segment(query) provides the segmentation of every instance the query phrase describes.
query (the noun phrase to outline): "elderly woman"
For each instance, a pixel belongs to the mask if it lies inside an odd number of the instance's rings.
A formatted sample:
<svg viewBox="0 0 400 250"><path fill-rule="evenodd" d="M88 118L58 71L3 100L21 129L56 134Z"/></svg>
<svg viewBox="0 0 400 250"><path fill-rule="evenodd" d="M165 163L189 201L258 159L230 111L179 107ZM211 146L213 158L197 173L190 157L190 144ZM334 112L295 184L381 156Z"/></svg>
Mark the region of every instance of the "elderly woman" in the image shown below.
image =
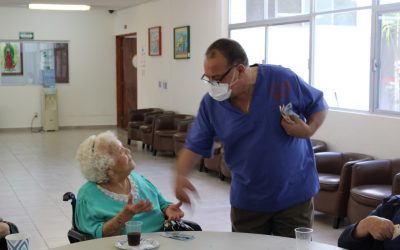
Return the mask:
<svg viewBox="0 0 400 250"><path fill-rule="evenodd" d="M143 221L142 232L148 232L161 231L165 218L175 220L183 217L183 213L180 208L181 203L173 204L165 199L158 189L148 180L134 171L132 171L136 166L131 156L130 150L124 147L112 132L109 131L88 137L79 147L76 158L80 163L81 172L88 182L83 185L78 192L75 216L75 221L77 226L80 231L90 234L96 238L125 234L125 222L133 220L138 220Z"/></svg>

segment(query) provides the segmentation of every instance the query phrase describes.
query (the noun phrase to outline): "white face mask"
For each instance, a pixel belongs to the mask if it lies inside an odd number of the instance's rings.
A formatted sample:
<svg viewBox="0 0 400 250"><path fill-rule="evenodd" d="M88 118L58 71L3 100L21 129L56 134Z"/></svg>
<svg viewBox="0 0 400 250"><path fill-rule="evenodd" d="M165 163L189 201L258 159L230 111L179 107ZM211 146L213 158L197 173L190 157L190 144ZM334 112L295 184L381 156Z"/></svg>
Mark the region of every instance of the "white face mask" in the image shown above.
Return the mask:
<svg viewBox="0 0 400 250"><path fill-rule="evenodd" d="M237 78L234 82L233 79L235 77L236 71L235 71L232 77L232 79L230 83L220 83L217 85L210 85L209 92L208 92L211 97L217 101L223 101L229 99L231 95L231 91L232 92L230 87L236 83L238 79Z"/></svg>

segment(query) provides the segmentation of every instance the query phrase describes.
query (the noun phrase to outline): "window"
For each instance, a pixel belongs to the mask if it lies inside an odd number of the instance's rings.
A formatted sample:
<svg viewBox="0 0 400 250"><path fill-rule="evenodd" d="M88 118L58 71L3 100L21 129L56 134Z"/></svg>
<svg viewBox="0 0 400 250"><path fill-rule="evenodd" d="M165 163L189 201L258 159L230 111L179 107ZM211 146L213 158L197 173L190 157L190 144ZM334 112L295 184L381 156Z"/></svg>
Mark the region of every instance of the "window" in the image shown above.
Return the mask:
<svg viewBox="0 0 400 250"><path fill-rule="evenodd" d="M314 51L315 55L314 60L314 86L323 91L326 99L330 107L335 107L368 111L369 107L369 98L370 46L370 14L370 10L362 10L360 11L341 13L341 15L357 16L357 22L354 26L352 21L347 25L339 24L326 25L325 19L331 19L334 14L320 15L316 15L315 26L315 40ZM323 20L322 25L319 20Z"/></svg>
<svg viewBox="0 0 400 250"><path fill-rule="evenodd" d="M281 65L290 68L306 81L309 81L309 40L309 22L302 22L300 23L287 24L268 26L267 53L267 63Z"/></svg>
<svg viewBox="0 0 400 250"><path fill-rule="evenodd" d="M300 15L309 13L310 7L310 0L230 0L229 3L230 9L229 13L230 19L230 24L249 22L263 20L270 18L274 18Z"/></svg>
<svg viewBox="0 0 400 250"><path fill-rule="evenodd" d="M334 108L400 115L400 0L275 0L263 0L264 5L258 8L264 10L264 19L260 21L260 14L256 15L257 23L249 15L254 15L247 10L250 0L230 0L231 4L237 4L241 2L242 6L236 8L236 12L230 12L231 22L229 26L232 38L240 42L254 59L261 60L264 55L265 62L273 64L280 64L291 69L312 85L323 91L330 108ZM252 46L255 41L252 37L257 37L257 54ZM232 20L241 18L240 25Z"/></svg>
<svg viewBox="0 0 400 250"><path fill-rule="evenodd" d="M261 63L265 62L265 27L257 27L255 28L251 28L232 30L230 34L231 38L239 42L245 50L247 54L249 60L249 64Z"/></svg>
<svg viewBox="0 0 400 250"><path fill-rule="evenodd" d="M377 72L378 76L378 101L377 109L382 110L400 112L400 37L400 11L398 12L391 12L380 14L378 18L379 22L380 38L380 47L377 61L380 62Z"/></svg>

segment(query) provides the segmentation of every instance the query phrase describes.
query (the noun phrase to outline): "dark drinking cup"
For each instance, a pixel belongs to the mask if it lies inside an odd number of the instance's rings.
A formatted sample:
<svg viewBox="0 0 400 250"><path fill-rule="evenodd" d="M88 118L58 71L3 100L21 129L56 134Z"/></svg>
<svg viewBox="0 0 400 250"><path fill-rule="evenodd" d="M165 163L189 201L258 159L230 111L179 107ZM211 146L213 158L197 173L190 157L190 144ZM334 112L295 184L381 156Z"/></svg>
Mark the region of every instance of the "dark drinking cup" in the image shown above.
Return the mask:
<svg viewBox="0 0 400 250"><path fill-rule="evenodd" d="M141 231L141 229L143 222L139 221L129 221L125 223L127 235L128 242L129 246L136 246L140 245Z"/></svg>
<svg viewBox="0 0 400 250"><path fill-rule="evenodd" d="M129 246L138 246L140 243L141 233L139 232L130 232L127 234L128 242Z"/></svg>

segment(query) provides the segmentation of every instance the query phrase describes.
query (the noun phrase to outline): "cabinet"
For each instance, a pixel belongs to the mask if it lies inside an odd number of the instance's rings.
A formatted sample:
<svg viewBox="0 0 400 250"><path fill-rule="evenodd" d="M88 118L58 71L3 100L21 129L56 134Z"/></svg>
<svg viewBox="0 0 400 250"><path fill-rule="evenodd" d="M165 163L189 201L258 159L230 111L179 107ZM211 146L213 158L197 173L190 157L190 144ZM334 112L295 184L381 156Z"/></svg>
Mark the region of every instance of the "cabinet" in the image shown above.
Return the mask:
<svg viewBox="0 0 400 250"><path fill-rule="evenodd" d="M54 131L58 130L58 113L57 96L57 92L55 88L43 88L42 95L42 122L43 130L46 131Z"/></svg>

